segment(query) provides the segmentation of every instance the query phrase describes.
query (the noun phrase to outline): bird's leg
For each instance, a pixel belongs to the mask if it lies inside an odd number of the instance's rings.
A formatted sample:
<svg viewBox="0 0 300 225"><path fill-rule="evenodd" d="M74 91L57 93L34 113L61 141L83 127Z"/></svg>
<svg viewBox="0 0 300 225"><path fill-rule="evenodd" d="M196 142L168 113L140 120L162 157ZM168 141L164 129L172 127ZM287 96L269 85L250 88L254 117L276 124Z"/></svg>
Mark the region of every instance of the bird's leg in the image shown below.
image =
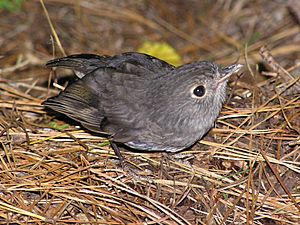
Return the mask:
<svg viewBox="0 0 300 225"><path fill-rule="evenodd" d="M126 171L134 177L137 177L138 176L136 172L132 169L126 165L126 161L122 154L121 153L119 147L112 141L110 141L110 144L115 153L115 154L118 158L119 159L119 163L124 171Z"/></svg>
<svg viewBox="0 0 300 225"><path fill-rule="evenodd" d="M121 153L119 148L114 142L110 141L110 144L115 153L119 160L122 167L124 168L124 167L125 163L124 165L125 160Z"/></svg>
<svg viewBox="0 0 300 225"><path fill-rule="evenodd" d="M119 148L116 143L115 143L111 140L110 139L110 144L115 153L116 156L118 157L120 166L121 166L124 172L127 172L127 175L131 175L132 177L139 178L140 176L136 171L129 166L130 162L126 161L126 160L121 153ZM140 170L141 170L141 168L135 164L131 164L133 165Z"/></svg>

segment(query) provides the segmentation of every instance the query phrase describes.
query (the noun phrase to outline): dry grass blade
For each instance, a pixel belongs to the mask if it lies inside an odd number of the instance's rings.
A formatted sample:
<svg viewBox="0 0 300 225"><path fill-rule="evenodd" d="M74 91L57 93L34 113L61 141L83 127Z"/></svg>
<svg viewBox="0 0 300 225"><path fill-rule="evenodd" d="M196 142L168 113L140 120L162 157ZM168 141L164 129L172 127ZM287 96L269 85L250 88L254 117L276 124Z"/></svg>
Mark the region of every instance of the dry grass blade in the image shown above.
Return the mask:
<svg viewBox="0 0 300 225"><path fill-rule="evenodd" d="M50 17L46 8L43 0L40 0L40 2L44 11L45 15L47 19L51 30L55 40L57 43L60 50L65 57L66 55L66 54L63 48L59 38L55 29L51 21Z"/></svg>

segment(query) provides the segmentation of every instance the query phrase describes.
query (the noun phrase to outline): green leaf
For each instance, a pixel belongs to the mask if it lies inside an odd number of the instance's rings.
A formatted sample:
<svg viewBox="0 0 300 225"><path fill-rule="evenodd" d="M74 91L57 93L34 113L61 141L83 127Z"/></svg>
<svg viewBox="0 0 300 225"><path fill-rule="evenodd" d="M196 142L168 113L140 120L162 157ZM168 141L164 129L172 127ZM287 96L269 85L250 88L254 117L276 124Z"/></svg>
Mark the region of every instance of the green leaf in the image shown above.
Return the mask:
<svg viewBox="0 0 300 225"><path fill-rule="evenodd" d="M61 131L66 129L70 127L69 126L68 124L63 124L61 125L55 122L51 122L47 125L53 129Z"/></svg>
<svg viewBox="0 0 300 225"><path fill-rule="evenodd" d="M98 143L98 146L101 147L102 147L110 145L110 141L103 141L102 143Z"/></svg>
<svg viewBox="0 0 300 225"><path fill-rule="evenodd" d="M0 0L0 9L7 10L11 12L17 11L21 9L22 3L23 5L24 0Z"/></svg>
<svg viewBox="0 0 300 225"><path fill-rule="evenodd" d="M173 47L168 44L169 43L161 42L152 42L146 41L138 48L138 52L145 53L163 60L175 66L178 66L182 64L182 61L180 56Z"/></svg>

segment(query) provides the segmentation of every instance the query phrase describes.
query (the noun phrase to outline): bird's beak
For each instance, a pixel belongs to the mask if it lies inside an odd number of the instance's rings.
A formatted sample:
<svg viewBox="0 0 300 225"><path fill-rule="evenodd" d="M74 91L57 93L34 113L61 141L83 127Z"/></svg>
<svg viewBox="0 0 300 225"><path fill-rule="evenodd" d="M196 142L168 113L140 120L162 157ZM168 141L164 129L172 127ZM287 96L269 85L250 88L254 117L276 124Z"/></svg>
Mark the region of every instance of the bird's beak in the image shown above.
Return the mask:
<svg viewBox="0 0 300 225"><path fill-rule="evenodd" d="M224 82L224 81L228 80L231 75L238 72L243 66L242 64L232 64L234 65L227 66L222 68L221 71L222 75L221 73L221 78L222 79L218 80L217 84L219 85L219 84Z"/></svg>

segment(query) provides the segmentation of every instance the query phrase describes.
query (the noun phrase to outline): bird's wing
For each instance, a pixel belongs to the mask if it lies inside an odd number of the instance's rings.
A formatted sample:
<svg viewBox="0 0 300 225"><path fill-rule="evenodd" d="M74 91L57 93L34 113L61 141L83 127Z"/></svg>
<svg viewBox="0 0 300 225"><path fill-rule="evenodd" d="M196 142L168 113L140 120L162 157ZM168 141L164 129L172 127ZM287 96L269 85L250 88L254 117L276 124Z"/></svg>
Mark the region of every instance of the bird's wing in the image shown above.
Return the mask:
<svg viewBox="0 0 300 225"><path fill-rule="evenodd" d="M153 56L151 56L147 54L134 52L129 52L119 55L115 56L110 59L111 60L109 64L109 66L111 66L117 68L117 69L126 66L126 64L130 64L135 65L139 67L141 67L156 74L160 74L167 73L174 69L174 66L171 65L164 61Z"/></svg>
<svg viewBox="0 0 300 225"><path fill-rule="evenodd" d="M139 69L133 65L122 72L120 72L113 68L100 68L93 71L70 85L62 92L57 96L51 98L44 102L44 105L73 119L81 123L86 128L94 132L107 133L114 135L115 141L125 142L129 141L136 135L135 133L141 126L141 119L144 111L143 101L147 101L146 97L147 91L147 86L150 81L153 74L149 74L142 77L130 72L137 70Z"/></svg>
<svg viewBox="0 0 300 225"><path fill-rule="evenodd" d="M113 140L120 142L127 142L134 138L138 134L139 130L143 129L145 117L147 116L148 102L150 101L147 95L151 80L151 74L141 77L131 74L127 74L116 72L110 72L112 81L105 84L105 90L101 94L101 106L104 112L105 120L101 125L102 129L107 132L113 134ZM99 72L103 72L101 69Z"/></svg>
<svg viewBox="0 0 300 225"><path fill-rule="evenodd" d="M47 107L53 110L63 114L69 117L82 124L86 128L94 132L100 133L100 124L104 117L98 107L98 98L96 90L91 87L93 87L89 83L82 80L77 80L63 91L57 96L52 97L46 100L43 104Z"/></svg>

